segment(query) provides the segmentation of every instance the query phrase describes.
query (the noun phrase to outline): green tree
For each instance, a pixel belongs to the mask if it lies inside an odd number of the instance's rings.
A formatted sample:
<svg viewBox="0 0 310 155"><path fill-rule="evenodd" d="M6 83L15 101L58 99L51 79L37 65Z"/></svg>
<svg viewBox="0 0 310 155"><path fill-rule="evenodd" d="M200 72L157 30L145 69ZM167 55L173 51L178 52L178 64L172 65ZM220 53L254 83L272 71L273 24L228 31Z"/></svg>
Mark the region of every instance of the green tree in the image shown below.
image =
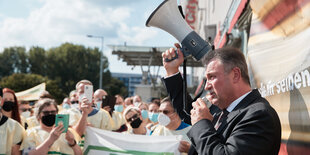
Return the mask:
<svg viewBox="0 0 310 155"><path fill-rule="evenodd" d="M29 64L30 68L30 73L37 74L44 76L47 76L47 53L43 48L39 47L31 47L28 53Z"/></svg>
<svg viewBox="0 0 310 155"><path fill-rule="evenodd" d="M69 93L71 90L75 89L75 84L79 81L83 79L87 79L94 83L94 90L98 88L99 79L100 59L100 53L98 49L85 48L84 46L78 45L74 45L69 43L65 43L59 47L50 49L47 53L47 76L51 79L56 79L61 81L61 85L65 92ZM103 85L108 84L110 75L108 69L108 62L106 57L103 65L104 71L104 76L108 77L103 79Z"/></svg>
<svg viewBox="0 0 310 155"><path fill-rule="evenodd" d="M68 94L70 91L75 89L75 84L82 79L88 79L94 84L94 90L98 89L99 80L100 58L100 52L98 48L86 48L81 45L76 45L69 43L65 43L57 47L46 50L40 47L31 47L28 53L24 47L14 47L6 48L0 55L0 78L11 75L15 73L28 73L37 74L49 79L46 84L51 83L50 87L55 87L55 89L59 89L58 92L53 92L54 96L59 100L63 99L57 97L64 97L63 93ZM111 77L111 74L108 68L109 64L107 59L104 55L103 60L103 78L102 87L112 94L127 94L125 86L119 81ZM25 90L26 84L22 80L17 77L13 78L18 80L14 82L10 81L10 83L14 83L14 87L15 91ZM34 85L30 82L31 86L27 87L27 89ZM39 84L42 80L34 83ZM41 79L37 77L32 80Z"/></svg>
<svg viewBox="0 0 310 155"><path fill-rule="evenodd" d="M18 74L13 74L10 76L5 77L0 80L0 83L1 87L5 88L6 87L11 89L17 92L25 90L31 88L44 82L46 83L46 90L56 99L57 103L61 103L63 98L65 97L65 94L59 86L58 88L59 82L57 81L48 79L47 77L44 77L40 75L35 74L31 74L17 73Z"/></svg>
<svg viewBox="0 0 310 155"><path fill-rule="evenodd" d="M0 77L2 77L10 75L14 73L28 73L29 71L28 57L26 53L26 49L23 47L11 47L9 48L5 48L3 52L3 53L0 54Z"/></svg>

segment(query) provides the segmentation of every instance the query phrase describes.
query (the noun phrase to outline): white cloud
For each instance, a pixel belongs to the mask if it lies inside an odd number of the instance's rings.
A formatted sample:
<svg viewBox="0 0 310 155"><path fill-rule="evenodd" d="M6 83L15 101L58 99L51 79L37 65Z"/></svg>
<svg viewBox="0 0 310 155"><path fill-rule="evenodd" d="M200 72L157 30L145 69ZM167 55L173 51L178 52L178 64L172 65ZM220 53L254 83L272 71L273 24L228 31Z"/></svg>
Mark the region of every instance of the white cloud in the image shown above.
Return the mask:
<svg viewBox="0 0 310 155"><path fill-rule="evenodd" d="M0 39L0 48L11 46L26 46L37 45L47 47L56 46L64 42L82 42L86 39L85 35L91 33L95 35L98 34L106 34L112 37L117 37L116 29L121 24L126 24L122 21L130 17L130 8L121 7L119 8L107 8L103 9L88 3L86 1L68 0L65 1L61 0L54 0L52 1L46 1L43 7L33 10L27 18L7 18L3 20L0 29L1 36ZM76 38L77 36L81 37Z"/></svg>
<svg viewBox="0 0 310 155"><path fill-rule="evenodd" d="M129 27L125 24L121 24L121 26L119 30L118 29L118 34L121 39L126 40L129 44L134 45L143 45L143 43L147 40L152 38L157 35L157 31L154 31L156 30L145 27Z"/></svg>
<svg viewBox="0 0 310 155"><path fill-rule="evenodd" d="M31 6L30 13L25 14L25 17L9 17L5 14L1 15L1 9L0 12L0 52L6 47L17 46L24 46L28 48L31 46L39 46L47 49L52 47L56 47L65 42L83 45L87 47L100 47L101 43L99 39L85 37L88 34L104 36L104 44L122 44L126 41L128 45L157 46L163 46L172 45L174 41L172 36L161 30L154 28L149 28L144 25L147 18L152 11L158 5L150 3L160 3L157 1L148 1L142 0L138 1L126 0L126 5L123 0L112 1L94 0L90 1L82 0L39 0L39 7ZM112 72L122 72L125 70L131 72L130 67L118 60L116 56L111 56L111 50L104 46L104 54L108 57L110 64L110 68ZM136 67L133 72L140 73L140 69Z"/></svg>

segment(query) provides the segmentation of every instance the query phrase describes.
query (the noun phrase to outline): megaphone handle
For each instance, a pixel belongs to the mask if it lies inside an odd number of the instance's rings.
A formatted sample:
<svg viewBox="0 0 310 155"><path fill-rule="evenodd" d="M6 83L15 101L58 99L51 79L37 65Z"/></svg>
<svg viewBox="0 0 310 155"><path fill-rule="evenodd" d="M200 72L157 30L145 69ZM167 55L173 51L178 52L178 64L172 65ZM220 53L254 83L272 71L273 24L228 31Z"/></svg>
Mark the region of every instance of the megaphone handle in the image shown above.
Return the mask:
<svg viewBox="0 0 310 155"><path fill-rule="evenodd" d="M165 62L170 62L178 58L177 50L175 50L175 57L170 58L172 59L165 58Z"/></svg>

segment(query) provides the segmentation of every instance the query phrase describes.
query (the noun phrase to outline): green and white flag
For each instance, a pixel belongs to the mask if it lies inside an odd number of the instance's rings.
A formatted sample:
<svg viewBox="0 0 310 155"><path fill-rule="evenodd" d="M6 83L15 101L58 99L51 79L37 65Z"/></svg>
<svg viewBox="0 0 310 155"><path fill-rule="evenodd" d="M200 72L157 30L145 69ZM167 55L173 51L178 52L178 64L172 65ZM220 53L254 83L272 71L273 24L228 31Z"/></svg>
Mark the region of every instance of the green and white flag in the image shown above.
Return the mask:
<svg viewBox="0 0 310 155"><path fill-rule="evenodd" d="M97 154L104 155L126 155L130 154L141 155L176 155L180 154L178 147L181 140L182 136L149 136L143 135L125 134L114 132L99 129L91 127L87 127L85 136L84 153L86 155L93 155Z"/></svg>

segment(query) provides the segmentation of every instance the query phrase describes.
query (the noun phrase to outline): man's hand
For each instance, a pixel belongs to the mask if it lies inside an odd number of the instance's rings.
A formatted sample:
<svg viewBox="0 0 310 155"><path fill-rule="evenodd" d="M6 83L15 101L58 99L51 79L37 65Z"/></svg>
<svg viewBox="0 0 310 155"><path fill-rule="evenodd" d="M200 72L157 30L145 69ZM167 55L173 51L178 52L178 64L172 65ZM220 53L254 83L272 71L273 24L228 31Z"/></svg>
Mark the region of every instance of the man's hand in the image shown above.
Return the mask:
<svg viewBox="0 0 310 155"><path fill-rule="evenodd" d="M81 110L83 114L87 114L87 116L90 112L91 114L92 109L91 104L86 97L83 97L81 105Z"/></svg>
<svg viewBox="0 0 310 155"><path fill-rule="evenodd" d="M180 144L178 148L179 151L182 152L188 153L190 148L190 145L192 145L188 142L183 140L179 142L181 143Z"/></svg>
<svg viewBox="0 0 310 155"><path fill-rule="evenodd" d="M165 61L166 57L168 59L170 59L176 56L174 48L171 48L162 53L162 57L163 65L166 71L168 77L180 71L178 69L182 62L183 64L184 58L183 54L180 49L180 45L177 43L175 43L175 46L177 49L178 58L172 61L168 62Z"/></svg>
<svg viewBox="0 0 310 155"><path fill-rule="evenodd" d="M197 122L203 119L207 119L211 121L213 120L213 118L212 114L211 114L209 109L202 99L198 98L197 101L192 103L193 109L191 111L191 122L193 126L196 122Z"/></svg>

